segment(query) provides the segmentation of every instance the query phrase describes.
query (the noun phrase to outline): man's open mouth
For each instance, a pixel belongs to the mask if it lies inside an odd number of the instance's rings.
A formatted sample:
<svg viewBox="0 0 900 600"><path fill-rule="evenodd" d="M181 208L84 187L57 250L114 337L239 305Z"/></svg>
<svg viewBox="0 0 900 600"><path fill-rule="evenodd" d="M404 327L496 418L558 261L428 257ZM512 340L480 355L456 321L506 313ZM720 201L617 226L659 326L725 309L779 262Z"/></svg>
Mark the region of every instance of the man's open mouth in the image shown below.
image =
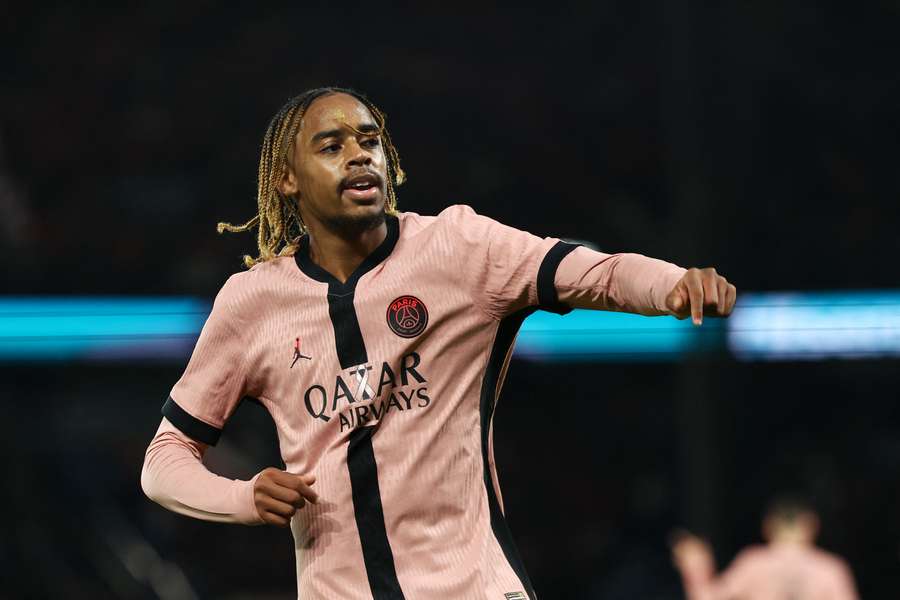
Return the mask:
<svg viewBox="0 0 900 600"><path fill-rule="evenodd" d="M342 194L353 200L374 200L379 192L381 183L381 179L376 173L366 172L351 177L344 180L341 187Z"/></svg>

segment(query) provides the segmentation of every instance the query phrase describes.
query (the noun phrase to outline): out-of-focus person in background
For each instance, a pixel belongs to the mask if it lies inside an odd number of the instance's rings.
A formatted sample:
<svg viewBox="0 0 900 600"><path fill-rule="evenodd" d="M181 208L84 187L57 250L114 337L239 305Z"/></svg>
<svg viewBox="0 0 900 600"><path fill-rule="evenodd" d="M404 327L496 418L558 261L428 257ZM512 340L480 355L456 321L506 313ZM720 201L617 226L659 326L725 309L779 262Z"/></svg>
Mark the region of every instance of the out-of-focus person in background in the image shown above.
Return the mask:
<svg viewBox="0 0 900 600"><path fill-rule="evenodd" d="M673 560L681 576L686 596L689 600L857 600L858 596L851 570L842 558L816 547L815 542L820 529L820 519L811 504L799 497L785 496L777 498L771 503L762 520L762 534L767 544L750 546L742 550L724 572L717 574L712 548L706 541L688 532L680 531L673 536L672 545Z"/></svg>

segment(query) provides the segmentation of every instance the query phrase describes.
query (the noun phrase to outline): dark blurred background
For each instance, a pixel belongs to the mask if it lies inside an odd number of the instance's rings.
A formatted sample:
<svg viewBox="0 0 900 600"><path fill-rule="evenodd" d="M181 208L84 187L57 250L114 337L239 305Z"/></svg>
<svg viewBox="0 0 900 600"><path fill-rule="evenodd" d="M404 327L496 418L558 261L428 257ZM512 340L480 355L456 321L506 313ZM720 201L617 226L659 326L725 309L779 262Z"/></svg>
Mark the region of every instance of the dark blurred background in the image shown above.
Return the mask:
<svg viewBox="0 0 900 600"><path fill-rule="evenodd" d="M383 108L409 180L399 191L401 209L431 215L456 202L533 233L593 241L603 251L635 251L690 266L715 266L743 291L897 288L900 153L900 5L896 2L557 2L538 7L447 9L444 3L342 4L340 9L296 3L156 2L145 6L0 3L0 244L3 295L193 295L209 299L255 244L252 234L218 236L216 221L242 221L254 214L258 150L267 120L288 97L312 86L339 85L359 89ZM813 498L823 520L822 546L848 559L864 598L896 598L900 592L900 383L897 360L740 362L722 353L666 362L513 363L497 415L495 447L508 519L541 598L657 599L682 597L665 539L679 525L710 537L722 566L745 544L760 541L759 518L772 493L799 489ZM110 364L9 361L0 365L0 390L6 406L0 456L6 482L0 501L0 598L156 598L295 598L294 550L288 531L210 524L171 514L143 497L139 481L143 453L159 422L159 410L185 361ZM273 425L261 407L244 402L208 461L211 469L243 479L280 460Z"/></svg>

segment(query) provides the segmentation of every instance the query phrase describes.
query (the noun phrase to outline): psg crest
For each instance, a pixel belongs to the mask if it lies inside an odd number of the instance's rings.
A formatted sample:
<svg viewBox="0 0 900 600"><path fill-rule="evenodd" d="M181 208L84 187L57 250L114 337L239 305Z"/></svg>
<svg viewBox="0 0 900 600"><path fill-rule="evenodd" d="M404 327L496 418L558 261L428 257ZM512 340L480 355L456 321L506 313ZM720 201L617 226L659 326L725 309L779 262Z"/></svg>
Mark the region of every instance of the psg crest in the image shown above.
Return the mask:
<svg viewBox="0 0 900 600"><path fill-rule="evenodd" d="M410 295L398 296L388 307L386 318L389 326L393 332L402 337L407 338L415 337L423 332L428 322L428 313L425 304L416 297Z"/></svg>

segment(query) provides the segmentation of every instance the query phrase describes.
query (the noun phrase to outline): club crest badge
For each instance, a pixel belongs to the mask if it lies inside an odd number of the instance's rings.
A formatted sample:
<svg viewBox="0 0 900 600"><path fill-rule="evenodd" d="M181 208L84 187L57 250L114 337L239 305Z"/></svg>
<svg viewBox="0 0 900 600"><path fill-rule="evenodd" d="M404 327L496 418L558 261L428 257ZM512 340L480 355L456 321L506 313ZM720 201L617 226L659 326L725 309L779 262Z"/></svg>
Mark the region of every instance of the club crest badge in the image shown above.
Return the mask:
<svg viewBox="0 0 900 600"><path fill-rule="evenodd" d="M423 332L428 322L428 312L424 303L414 296L405 295L397 298L389 304L386 317L388 325L394 333L403 338L414 338Z"/></svg>

